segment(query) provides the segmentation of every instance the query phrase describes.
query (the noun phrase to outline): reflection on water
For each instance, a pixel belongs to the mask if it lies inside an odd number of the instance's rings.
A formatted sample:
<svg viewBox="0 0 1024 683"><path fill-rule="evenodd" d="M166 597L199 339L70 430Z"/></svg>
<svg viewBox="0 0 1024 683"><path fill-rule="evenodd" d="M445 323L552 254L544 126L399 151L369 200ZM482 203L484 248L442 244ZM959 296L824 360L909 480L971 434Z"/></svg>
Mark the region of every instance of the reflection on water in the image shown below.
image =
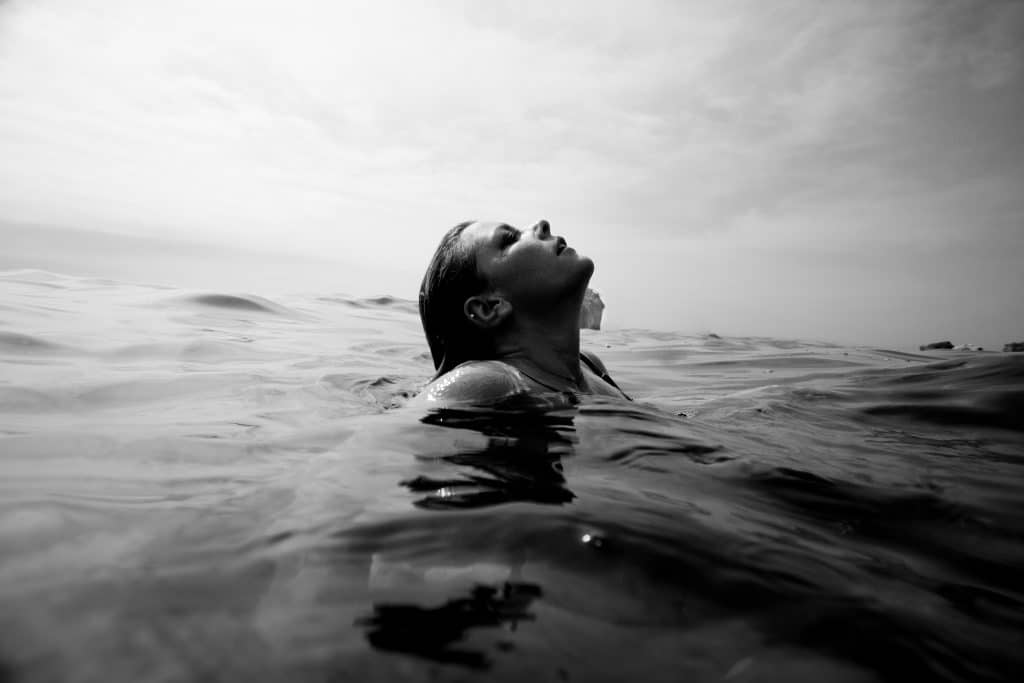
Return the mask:
<svg viewBox="0 0 1024 683"><path fill-rule="evenodd" d="M423 475L400 482L412 492L428 494L412 501L417 508L438 511L489 507L514 502L547 505L564 505L576 497L568 488L560 460L573 454L573 415L527 411L438 410L423 417L420 423L476 432L487 439L482 447L439 457L466 473L457 478L437 479ZM406 653L437 661L478 669L490 668L491 658L485 651L457 646L470 629L504 627L514 632L520 622L536 619L527 607L543 594L540 585L505 580L496 586L473 584L468 597L450 598L438 607L423 607L413 604L374 604L372 615L358 619L356 625L366 629L368 642L377 649ZM511 640L501 640L494 647L505 651L516 648ZM522 562L509 572L521 571ZM601 542L587 537L586 542Z"/></svg>
<svg viewBox="0 0 1024 683"><path fill-rule="evenodd" d="M400 605L379 604L374 606L372 615L357 620L356 625L367 630L366 638L372 646L381 650L410 654L443 663L450 663L476 669L487 669L492 662L486 652L457 646L470 629L504 627L513 632L520 622L533 620L536 616L528 610L531 603L542 595L540 587L532 584L505 582L500 588L478 585L473 588L468 597L450 599L437 608L424 608L414 605ZM504 650L515 649L511 641L505 640L498 643L497 647Z"/></svg>
<svg viewBox="0 0 1024 683"><path fill-rule="evenodd" d="M400 482L411 491L429 494L414 501L418 507L437 510L482 507L512 502L528 502L561 506L576 498L566 485L561 458L571 456L574 442L572 431L573 416L532 411L500 412L461 410L442 410L432 412L421 419L421 423L477 432L487 438L482 447L440 457L446 462L464 469L465 475L452 479L436 479L423 475Z"/></svg>

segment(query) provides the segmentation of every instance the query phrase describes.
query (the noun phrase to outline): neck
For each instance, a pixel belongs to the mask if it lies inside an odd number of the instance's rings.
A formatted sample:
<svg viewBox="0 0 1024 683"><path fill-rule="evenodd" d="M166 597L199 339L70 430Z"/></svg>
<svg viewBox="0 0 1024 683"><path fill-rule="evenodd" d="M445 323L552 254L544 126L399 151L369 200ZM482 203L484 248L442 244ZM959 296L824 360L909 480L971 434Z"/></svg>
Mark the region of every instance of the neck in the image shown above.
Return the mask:
<svg viewBox="0 0 1024 683"><path fill-rule="evenodd" d="M538 370L545 376L535 377L545 383L555 378L565 383L578 385L583 379L579 361L580 345L579 320L581 301L575 305L566 305L563 310L554 309L542 316L519 315L506 333L502 335L497 344L497 358L525 370L531 376Z"/></svg>

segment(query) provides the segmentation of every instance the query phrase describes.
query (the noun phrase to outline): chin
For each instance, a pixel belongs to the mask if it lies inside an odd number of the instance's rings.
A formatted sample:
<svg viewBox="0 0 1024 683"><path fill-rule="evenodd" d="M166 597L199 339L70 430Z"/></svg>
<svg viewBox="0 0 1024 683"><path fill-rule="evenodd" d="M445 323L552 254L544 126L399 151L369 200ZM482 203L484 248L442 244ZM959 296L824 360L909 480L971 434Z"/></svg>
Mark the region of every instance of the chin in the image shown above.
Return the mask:
<svg viewBox="0 0 1024 683"><path fill-rule="evenodd" d="M593 260L585 256L579 256L580 269L585 275L586 284L590 279L593 274L595 267Z"/></svg>
<svg viewBox="0 0 1024 683"><path fill-rule="evenodd" d="M574 275L571 279L567 292L572 291L572 297L580 297L581 301L591 279L594 269L593 261L585 257L580 259L575 270Z"/></svg>

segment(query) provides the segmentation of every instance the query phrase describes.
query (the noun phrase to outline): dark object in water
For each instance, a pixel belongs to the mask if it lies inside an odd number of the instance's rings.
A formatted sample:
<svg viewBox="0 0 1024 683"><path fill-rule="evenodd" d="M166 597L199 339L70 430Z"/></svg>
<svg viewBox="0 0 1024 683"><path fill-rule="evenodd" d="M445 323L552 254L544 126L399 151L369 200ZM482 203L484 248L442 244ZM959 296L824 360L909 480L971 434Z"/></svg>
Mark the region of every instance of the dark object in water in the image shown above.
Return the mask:
<svg viewBox="0 0 1024 683"><path fill-rule="evenodd" d="M507 625L514 630L518 621L533 621L535 617L529 609L531 603L542 595L542 589L535 584L506 582L500 593L494 587L477 585L468 597L452 599L438 608L425 608L410 604L375 604L372 614L357 619L355 625L366 629L368 642L376 649L405 653L442 663L459 665L472 669L489 669L493 661L483 652L466 647L456 647L472 628L495 628ZM499 643L499 650L515 649L510 643Z"/></svg>
<svg viewBox="0 0 1024 683"><path fill-rule="evenodd" d="M1024 341L1017 342L1012 342L1004 345L1003 352L1024 352Z"/></svg>
<svg viewBox="0 0 1024 683"><path fill-rule="evenodd" d="M924 350L945 349L952 349L954 348L953 344L949 341L941 341L919 346L919 350L924 351Z"/></svg>

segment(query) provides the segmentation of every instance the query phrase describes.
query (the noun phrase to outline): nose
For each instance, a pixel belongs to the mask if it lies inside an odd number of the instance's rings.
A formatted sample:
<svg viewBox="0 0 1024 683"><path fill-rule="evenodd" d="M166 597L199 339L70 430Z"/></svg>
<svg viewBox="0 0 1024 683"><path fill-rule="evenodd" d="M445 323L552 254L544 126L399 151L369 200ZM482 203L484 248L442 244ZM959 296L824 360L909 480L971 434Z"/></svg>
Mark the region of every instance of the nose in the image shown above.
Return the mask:
<svg viewBox="0 0 1024 683"><path fill-rule="evenodd" d="M542 219L533 226L534 233L541 239L545 239L550 237L550 226L547 220Z"/></svg>

